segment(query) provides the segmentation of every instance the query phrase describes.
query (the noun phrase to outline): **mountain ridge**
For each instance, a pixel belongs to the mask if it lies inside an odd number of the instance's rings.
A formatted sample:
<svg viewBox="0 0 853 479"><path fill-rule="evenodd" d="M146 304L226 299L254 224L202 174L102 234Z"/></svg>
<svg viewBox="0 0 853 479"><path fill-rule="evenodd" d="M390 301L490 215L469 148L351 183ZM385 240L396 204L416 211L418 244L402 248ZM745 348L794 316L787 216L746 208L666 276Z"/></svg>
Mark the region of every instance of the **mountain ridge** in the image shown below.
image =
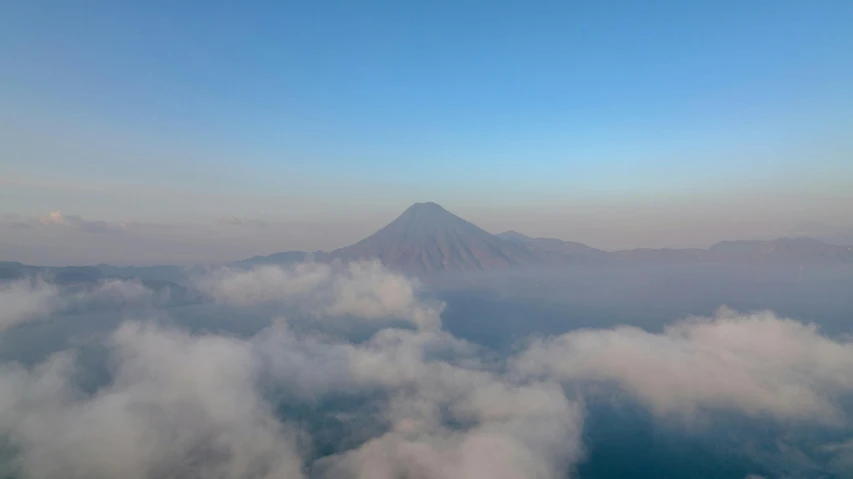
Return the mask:
<svg viewBox="0 0 853 479"><path fill-rule="evenodd" d="M246 266L254 264L288 264L312 259L318 261L349 261L378 259L391 268L417 277L446 272L479 271L515 267L554 267L572 265L587 265L651 263L825 262L853 263L853 247L832 245L810 237L722 241L707 248L643 248L614 251L604 251L582 243L553 238L531 237L513 230L492 234L448 211L435 202L414 203L399 216L378 231L356 243L329 252L317 251L312 253L293 251L254 257L234 263Z"/></svg>
<svg viewBox="0 0 853 479"><path fill-rule="evenodd" d="M230 266L245 268L264 264L285 265L310 261L324 262L378 259L389 268L410 275L424 277L435 274L523 267L548 268L603 265L712 263L731 264L789 264L794 263L853 264L853 246L839 246L806 236L777 238L770 240L729 240L716 243L707 248L642 248L613 251L605 251L580 243L555 238L531 237L512 230L493 234L431 202L413 204L400 215L378 231L356 243L331 251L287 251L255 256L226 264ZM31 266L12 261L1 261L0 266L0 280L11 280L36 275L60 282L95 281L105 277L137 278L143 280L181 283L199 268L168 265L141 267L119 267L103 264L88 266L47 267Z"/></svg>

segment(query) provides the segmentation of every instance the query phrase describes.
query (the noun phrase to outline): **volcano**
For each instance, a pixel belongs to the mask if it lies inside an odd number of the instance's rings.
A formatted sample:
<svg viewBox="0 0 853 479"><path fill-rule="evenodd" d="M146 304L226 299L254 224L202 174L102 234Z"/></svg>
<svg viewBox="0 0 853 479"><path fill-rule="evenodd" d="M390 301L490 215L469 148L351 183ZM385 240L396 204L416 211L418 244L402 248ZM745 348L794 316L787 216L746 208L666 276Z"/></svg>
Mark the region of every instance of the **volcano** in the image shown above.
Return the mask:
<svg viewBox="0 0 853 479"><path fill-rule="evenodd" d="M435 202L415 203L393 221L372 235L352 245L331 252L328 258L349 261L372 259L380 259L383 264L408 274L423 276L441 272L485 270L495 268L535 264L543 260L536 249L502 239L449 212Z"/></svg>

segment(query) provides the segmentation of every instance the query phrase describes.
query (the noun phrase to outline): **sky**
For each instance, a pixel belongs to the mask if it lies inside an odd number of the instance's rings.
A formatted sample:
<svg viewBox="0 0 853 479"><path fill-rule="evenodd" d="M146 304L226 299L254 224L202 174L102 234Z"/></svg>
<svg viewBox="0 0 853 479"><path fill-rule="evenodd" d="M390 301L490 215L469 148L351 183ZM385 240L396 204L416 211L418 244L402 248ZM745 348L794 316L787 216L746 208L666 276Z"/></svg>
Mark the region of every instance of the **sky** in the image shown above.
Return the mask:
<svg viewBox="0 0 853 479"><path fill-rule="evenodd" d="M137 225L139 246L150 249L138 261L224 259L291 249L326 249L350 244L388 222L414 201L433 201L493 232L514 229L536 236L554 236L603 248L705 246L722 239L775 237L796 232L853 239L853 8L848 1L538 2L470 1L417 2L162 2L5 2L0 8L0 216L6 224L65 224L49 215L60 210L67 224ZM97 237L89 227L66 233L24 233L18 228L0 241L0 259L87 261L122 243ZM190 251L199 239L207 242L203 253L157 252L164 241Z"/></svg>

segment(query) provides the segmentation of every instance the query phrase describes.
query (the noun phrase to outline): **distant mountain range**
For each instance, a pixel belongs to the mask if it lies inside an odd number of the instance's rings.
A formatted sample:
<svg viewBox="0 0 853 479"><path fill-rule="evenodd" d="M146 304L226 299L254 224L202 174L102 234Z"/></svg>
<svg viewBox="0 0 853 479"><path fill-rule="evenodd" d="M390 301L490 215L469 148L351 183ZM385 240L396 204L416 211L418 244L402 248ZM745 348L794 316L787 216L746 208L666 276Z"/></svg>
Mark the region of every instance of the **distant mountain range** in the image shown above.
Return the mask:
<svg viewBox="0 0 853 479"><path fill-rule="evenodd" d="M844 264L853 263L853 247L833 245L809 237L791 238L786 237L772 240L744 240L719 242L707 249L636 249L611 252L610 256L617 261L636 262L671 262L732 263L822 263L826 264L839 263Z"/></svg>
<svg viewBox="0 0 853 479"><path fill-rule="evenodd" d="M569 265L588 265L650 263L788 263L795 262L822 263L853 263L853 247L832 245L810 238L782 238L765 241L726 241L718 243L707 249L637 249L609 252L580 243L551 238L533 238L514 231L492 234L432 203L415 203L389 224L372 235L352 245L329 252L284 252L266 256L258 256L236 263L240 265L267 264L288 264L312 259L317 261L379 259L387 266L411 275L424 276L445 272L486 270L513 267L555 267Z"/></svg>
<svg viewBox="0 0 853 479"><path fill-rule="evenodd" d="M552 238L534 238L514 231L492 234L449 212L435 203L415 203L381 230L354 244L329 252L286 251L265 256L257 256L232 263L231 266L246 267L263 264L290 264L308 261L328 262L337 260L345 262L378 258L388 267L407 274L424 277L444 273L530 267L544 268L580 265L712 263L739 264L817 263L824 264L853 264L853 247L833 245L811 238L782 238L766 241L724 241L705 249L636 249L610 252L597 249L584 244ZM0 262L0 280L37 275L59 282L95 281L109 277L135 278L155 282L181 282L194 272L201 272L204 268L185 268L169 265L142 267L119 267L103 264L92 266L52 268L29 266L13 262Z"/></svg>

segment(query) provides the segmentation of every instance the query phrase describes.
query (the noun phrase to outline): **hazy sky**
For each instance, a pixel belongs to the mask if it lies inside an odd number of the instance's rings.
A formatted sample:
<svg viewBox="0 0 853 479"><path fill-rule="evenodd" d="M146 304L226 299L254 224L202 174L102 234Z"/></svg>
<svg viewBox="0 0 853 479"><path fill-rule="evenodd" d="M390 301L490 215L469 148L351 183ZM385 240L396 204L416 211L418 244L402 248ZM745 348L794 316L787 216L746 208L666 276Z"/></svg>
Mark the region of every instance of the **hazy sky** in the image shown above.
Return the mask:
<svg viewBox="0 0 853 479"><path fill-rule="evenodd" d="M415 2L76 2L5 2L0 11L0 215L19 226L58 211L94 222L148 224L193 231L184 242L206 237L212 257L343 246L387 222L414 201L434 201L492 231L509 229L582 241L605 248L706 245L723 238L767 237L815 229L830 237L849 233L853 214L853 8L849 1L753 1L567 2L451 1ZM0 241L0 260L39 255L62 235L24 232ZM229 236L228 229L261 223L271 226ZM66 255L60 258L84 260L82 253Z"/></svg>

